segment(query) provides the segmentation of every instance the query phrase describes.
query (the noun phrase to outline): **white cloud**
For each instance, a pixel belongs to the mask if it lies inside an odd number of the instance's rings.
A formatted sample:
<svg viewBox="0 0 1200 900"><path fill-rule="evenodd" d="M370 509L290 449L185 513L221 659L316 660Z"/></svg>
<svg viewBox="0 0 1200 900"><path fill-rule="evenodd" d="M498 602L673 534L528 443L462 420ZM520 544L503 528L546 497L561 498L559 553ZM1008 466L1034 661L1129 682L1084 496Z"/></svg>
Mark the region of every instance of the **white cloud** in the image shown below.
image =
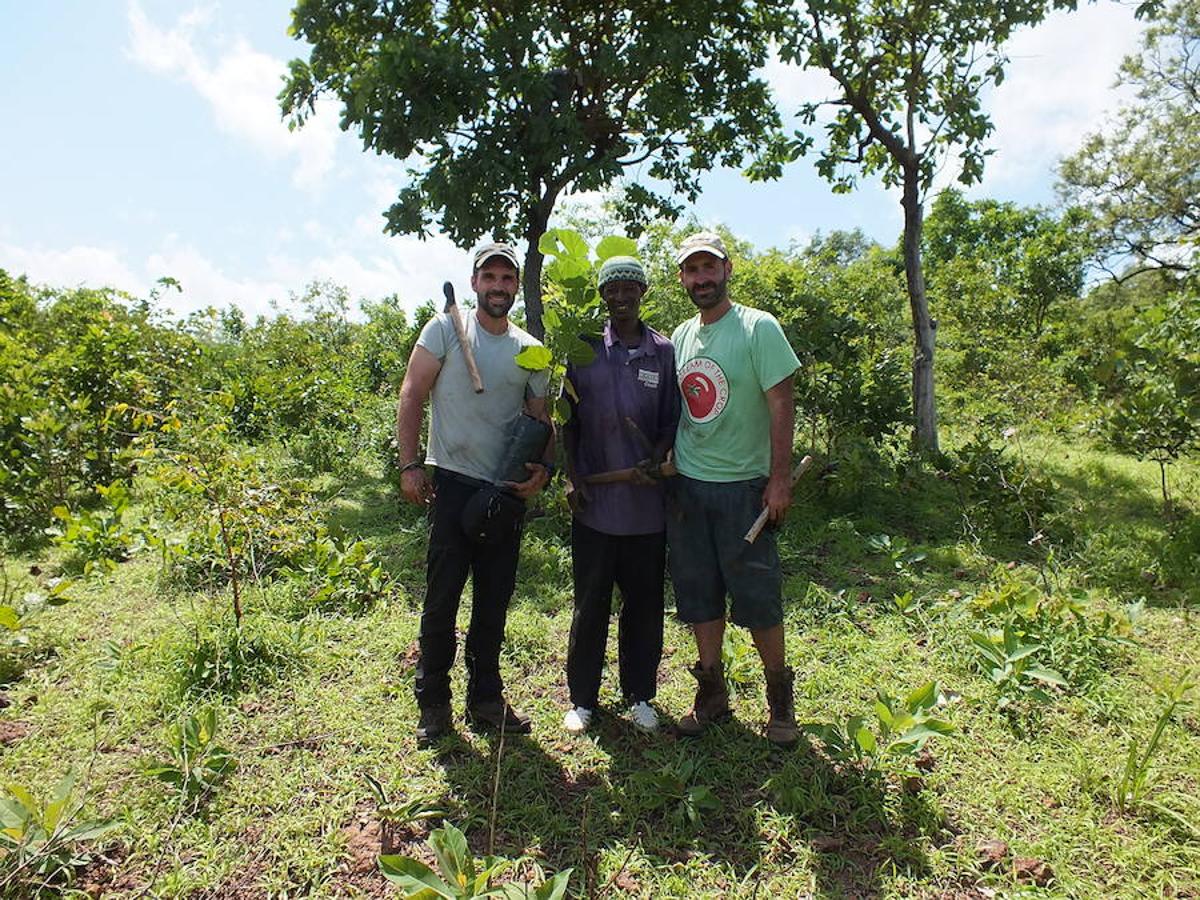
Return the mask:
<svg viewBox="0 0 1200 900"><path fill-rule="evenodd" d="M286 69L285 62L255 49L241 36L210 57L201 47L202 30L211 22L213 7L199 7L181 17L173 28L162 28L151 21L135 0L128 7L129 36L128 57L149 71L182 79L208 103L220 130L246 141L269 158L296 160L293 181L298 187L319 188L333 168L339 131L332 102L319 103L317 111L302 128L290 132L281 118L277 97Z"/></svg>
<svg viewBox="0 0 1200 900"><path fill-rule="evenodd" d="M1111 89L1122 57L1136 51L1142 28L1127 5L1084 5L1077 12L1055 11L1040 26L1019 32L1004 49L1010 60L1003 83L984 95L984 109L990 113L996 129L986 145L996 152L988 159L982 191L1025 189L1047 185L1060 158L1076 150L1085 134L1102 126L1105 116L1116 106L1120 95ZM824 71L800 69L772 57L761 71L773 88L785 117L794 114L801 104L836 97L836 84ZM954 184L959 172L956 158L949 157L935 181L935 189ZM833 111L827 107L816 128L806 129L821 142L820 126Z"/></svg>
<svg viewBox="0 0 1200 900"><path fill-rule="evenodd" d="M136 296L147 296L159 277L169 276L179 280L183 292L165 291L161 300L173 314L182 315L210 306L236 305L250 316L273 314L275 307L287 310L290 293L299 293L312 281L329 281L345 287L353 299L376 299L395 293L410 311L426 300L440 298L442 282L452 279L462 295L469 290L470 255L440 236L423 242L413 237L390 238L379 235L371 242L352 235L342 247L330 246L322 253L277 252L269 257L256 278L229 271L192 246L167 235L160 247L139 260L118 249L82 245L64 249L28 248L0 241L0 268L52 287L80 286L117 288Z"/></svg>
<svg viewBox="0 0 1200 900"><path fill-rule="evenodd" d="M88 286L93 287L108 286L137 295L146 292L149 282L138 275L127 265L118 250L88 245L80 245L64 249L37 247L30 248L0 242L0 267L15 275L27 275L32 282L58 287Z"/></svg>
<svg viewBox="0 0 1200 900"><path fill-rule="evenodd" d="M1137 50L1142 29L1129 6L1114 4L1081 6L1077 12L1056 11L1041 26L1019 33L1006 47L1010 60L1005 81L993 91L988 103L996 129L989 144L998 152L988 161L985 188L1020 186L1047 178L1060 158L1077 150L1085 134L1101 127L1106 116L1116 107L1123 93L1112 89L1122 57Z"/></svg>

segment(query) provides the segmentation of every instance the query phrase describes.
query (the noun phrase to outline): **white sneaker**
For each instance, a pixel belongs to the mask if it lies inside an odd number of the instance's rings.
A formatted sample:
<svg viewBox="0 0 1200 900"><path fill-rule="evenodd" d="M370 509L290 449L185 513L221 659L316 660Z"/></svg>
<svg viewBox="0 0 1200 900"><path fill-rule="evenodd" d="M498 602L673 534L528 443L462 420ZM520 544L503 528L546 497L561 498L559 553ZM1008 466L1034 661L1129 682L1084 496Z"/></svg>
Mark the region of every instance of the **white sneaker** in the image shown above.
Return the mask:
<svg viewBox="0 0 1200 900"><path fill-rule="evenodd" d="M567 712L564 716L562 726L568 732L574 734L578 734L586 731L593 716L593 710L581 707L574 707Z"/></svg>
<svg viewBox="0 0 1200 900"><path fill-rule="evenodd" d="M627 718L639 729L646 732L652 732L657 730L659 722L657 713L648 702L643 701L631 705L627 713Z"/></svg>

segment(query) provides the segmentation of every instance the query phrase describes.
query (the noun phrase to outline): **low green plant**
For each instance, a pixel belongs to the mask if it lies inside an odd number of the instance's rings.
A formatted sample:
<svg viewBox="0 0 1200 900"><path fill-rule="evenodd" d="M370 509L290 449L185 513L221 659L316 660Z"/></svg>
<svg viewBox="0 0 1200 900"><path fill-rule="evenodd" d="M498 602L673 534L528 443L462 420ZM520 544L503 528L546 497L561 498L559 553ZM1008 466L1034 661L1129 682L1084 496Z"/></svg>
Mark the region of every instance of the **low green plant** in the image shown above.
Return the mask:
<svg viewBox="0 0 1200 900"><path fill-rule="evenodd" d="M444 818L446 813L436 802L419 795L413 796L403 801L389 795L381 783L369 773L364 773L364 778L375 802L377 810L381 819L395 825L406 825L421 821Z"/></svg>
<svg viewBox="0 0 1200 900"><path fill-rule="evenodd" d="M216 708L208 707L170 726L166 744L168 759L152 762L145 771L148 775L177 789L181 803L195 807L236 768L237 763L231 751L216 742L218 723Z"/></svg>
<svg viewBox="0 0 1200 900"><path fill-rule="evenodd" d="M44 589L22 590L9 576L7 569L0 563L0 646L20 647L29 644L29 625L46 609L60 606L70 602L69 591L75 584L69 579L56 577L48 580Z"/></svg>
<svg viewBox="0 0 1200 900"><path fill-rule="evenodd" d="M721 652L725 682L731 695L736 697L745 694L757 683L757 674L760 668L759 657L752 641L743 629L726 629L723 640Z"/></svg>
<svg viewBox="0 0 1200 900"><path fill-rule="evenodd" d="M719 801L707 785L692 783L698 771L697 760L685 755L672 756L652 753L648 757L661 763L655 770L635 772L630 778L630 785L636 790L638 806L647 811L668 809L671 817L678 825L690 824L695 829L701 825L703 815L719 809Z"/></svg>
<svg viewBox="0 0 1200 900"><path fill-rule="evenodd" d="M511 899L560 900L565 896L572 870L567 869L544 881L534 889L524 883L493 884L497 878L517 867L524 860L490 856L476 860L469 848L464 834L450 822L431 832L428 842L436 857L439 871L435 871L421 861L405 856L392 854L380 856L379 863L382 873L388 880L399 886L407 898L458 900L482 897L502 897Z"/></svg>
<svg viewBox="0 0 1200 900"><path fill-rule="evenodd" d="M929 681L900 699L879 691L870 716L854 715L847 717L844 724L838 721L805 723L804 732L819 741L830 758L838 762L854 764L866 768L879 767L910 775L911 762L931 739L953 733L953 726L937 715L939 688L937 682ZM870 718L874 718L874 729L867 723Z"/></svg>
<svg viewBox="0 0 1200 900"><path fill-rule="evenodd" d="M30 788L14 784L7 785L0 799L0 895L11 896L9 889L22 882L34 879L46 883L68 880L76 867L86 864L91 857L83 845L110 832L116 825L110 821L81 818L83 800L75 796L77 773L72 769L53 788L48 798L35 797Z"/></svg>
<svg viewBox="0 0 1200 900"><path fill-rule="evenodd" d="M126 518L130 503L129 489L119 481L108 485L97 485L96 490L103 502L95 509L82 509L74 513L64 505L55 506L52 511L60 524L48 528L46 533L53 536L56 544L76 552L83 561L83 570L86 575L111 572L121 562L145 545L145 534L141 528L129 525Z"/></svg>
<svg viewBox="0 0 1200 900"><path fill-rule="evenodd" d="M893 537L887 534L875 534L866 539L867 547L873 552L881 554L889 560L892 568L899 577L910 578L914 575L913 567L927 558L925 553L912 550L903 537Z"/></svg>
<svg viewBox="0 0 1200 900"><path fill-rule="evenodd" d="M1038 665L1034 655L1043 649L1041 644L1023 642L1012 626L1006 625L1000 633L971 632L970 638L977 651L976 663L998 689L997 709L1006 710L1021 697L1047 703L1051 698L1045 686L1067 687L1068 683L1059 672Z"/></svg>
<svg viewBox="0 0 1200 900"><path fill-rule="evenodd" d="M1115 796L1118 808L1122 814L1143 802L1144 795L1149 786L1150 764L1156 753L1165 730L1178 710L1190 701L1191 693L1197 684L1194 675L1185 675L1170 683L1163 692L1166 702L1156 721L1154 729L1148 741L1135 737L1131 741L1122 775L1117 785Z"/></svg>
<svg viewBox="0 0 1200 900"><path fill-rule="evenodd" d="M364 611L387 595L393 583L375 553L366 542L359 540L348 542L322 532L300 548L285 573L294 579L305 581L311 585L307 601L313 608L330 609L356 613Z"/></svg>

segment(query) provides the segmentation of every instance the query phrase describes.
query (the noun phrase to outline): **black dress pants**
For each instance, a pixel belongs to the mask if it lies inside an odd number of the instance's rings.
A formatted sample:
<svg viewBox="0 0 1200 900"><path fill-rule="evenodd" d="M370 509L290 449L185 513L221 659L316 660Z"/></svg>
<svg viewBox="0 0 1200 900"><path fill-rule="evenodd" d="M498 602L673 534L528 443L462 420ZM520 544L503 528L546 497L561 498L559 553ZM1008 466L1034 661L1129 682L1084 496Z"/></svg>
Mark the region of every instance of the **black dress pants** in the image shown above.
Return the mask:
<svg viewBox="0 0 1200 900"><path fill-rule="evenodd" d="M567 675L572 705L593 710L597 705L615 583L622 595L618 624L618 660L621 692L626 703L649 701L655 697L657 672L662 653L664 604L665 534L631 535L609 535L572 521L573 572L575 592L573 617L568 648Z"/></svg>
<svg viewBox="0 0 1200 900"><path fill-rule="evenodd" d="M420 659L416 668L415 696L421 709L448 705L451 699L450 672L456 653L455 621L468 574L472 577L472 609L464 650L467 673L467 705L501 699L503 688L498 662L509 603L514 590L522 527L517 521L511 534L487 544L474 542L465 535L461 523L463 507L480 485L453 473L435 468L433 482L436 495L431 505L427 565L427 589L420 621L419 639Z"/></svg>

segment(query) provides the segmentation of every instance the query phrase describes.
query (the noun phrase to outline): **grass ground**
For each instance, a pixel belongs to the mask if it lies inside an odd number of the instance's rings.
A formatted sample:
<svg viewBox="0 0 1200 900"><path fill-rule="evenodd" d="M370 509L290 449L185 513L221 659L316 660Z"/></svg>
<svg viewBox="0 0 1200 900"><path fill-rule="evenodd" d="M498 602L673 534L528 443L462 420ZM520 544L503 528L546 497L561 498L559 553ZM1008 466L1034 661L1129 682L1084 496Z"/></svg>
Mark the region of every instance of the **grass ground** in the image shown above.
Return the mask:
<svg viewBox="0 0 1200 900"><path fill-rule="evenodd" d="M955 733L930 742L915 781L901 757L863 766L838 761L809 740L787 752L763 741L764 691L756 665L739 666L735 719L694 741L637 733L618 716L611 658L598 728L572 739L558 728L566 700L563 669L570 610L569 553L561 511L537 520L528 529L503 660L510 698L535 721L530 737L476 735L463 726L434 749L417 747L411 683L422 576L423 533L419 517L397 507L373 476L352 480L326 511L330 524L370 543L397 581L390 597L359 614L307 611L294 584L250 588L244 641L259 654L240 689L205 695L194 690L198 644L220 647L229 597L187 593L164 579L154 555L143 554L74 589L72 602L42 618L28 647L6 651L0 750L4 781L46 791L71 765L80 769L87 815L117 819L68 889L115 896L372 896L393 890L377 871L381 851L434 861L425 840L443 818L464 830L474 851L520 858L513 875L527 880L572 867L572 895L695 896L1198 896L1200 880L1200 711L1185 705L1170 721L1149 766L1151 780L1140 800L1122 813L1114 799L1130 745L1145 747L1164 704L1159 688L1200 665L1198 484L1196 469L1176 473L1177 519L1162 515L1156 467L1045 438L1020 448L1033 474L1051 479L1052 499L1030 525L1010 490L984 506L1012 508L1016 525L983 527L952 483L927 471L863 486L852 473L802 490L780 544L786 573L788 656L797 673L797 714L806 723L870 715L877 691L898 695L936 679ZM969 635L1014 619L1003 597L1034 596L1044 663L1070 676L1044 703L1023 696L1001 711L998 688L980 671ZM166 756L170 725L206 704L219 710L218 741L232 752L238 768L191 807L171 787L144 774L150 760ZM687 632L669 619L657 706L671 720L689 708L693 653ZM5 562L10 578L32 583L64 564L59 550ZM699 786L710 789L719 804L693 823L681 798ZM1003 841L1009 851L993 863L979 849L985 841ZM27 872L4 885L13 894L37 889ZM748 644L733 634L729 661L744 661ZM381 783L390 801L382 812L367 775ZM1131 627L1124 607L1142 600ZM905 613L892 598L912 595Z"/></svg>

